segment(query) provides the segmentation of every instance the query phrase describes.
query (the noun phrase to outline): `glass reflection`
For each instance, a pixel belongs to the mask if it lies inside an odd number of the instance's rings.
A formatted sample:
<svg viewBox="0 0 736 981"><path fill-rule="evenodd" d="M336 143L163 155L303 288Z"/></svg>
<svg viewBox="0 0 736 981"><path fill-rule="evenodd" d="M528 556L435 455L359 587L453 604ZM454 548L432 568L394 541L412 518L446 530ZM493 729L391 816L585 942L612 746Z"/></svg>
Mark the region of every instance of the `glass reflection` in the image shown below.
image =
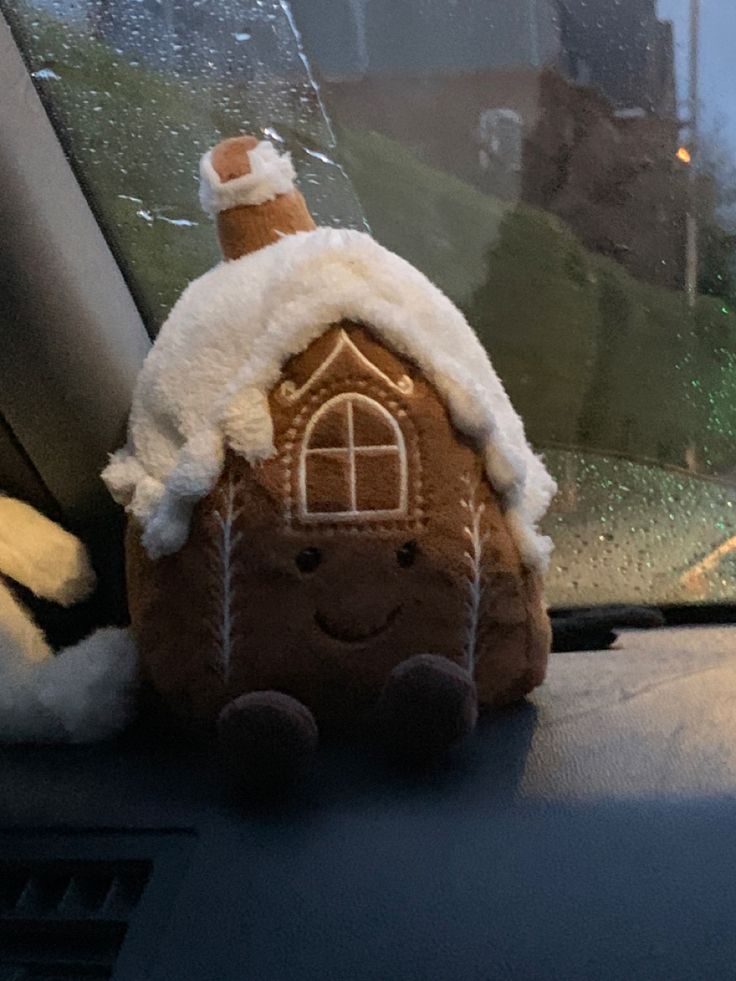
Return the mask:
<svg viewBox="0 0 736 981"><path fill-rule="evenodd" d="M565 604L633 600L660 601L736 600L736 115L734 111L736 6L721 0L590 0L220 0L0 0L152 331L186 282L217 260L213 236L196 203L196 160L218 138L249 129L290 147L312 208L321 222L371 228L378 239L425 271L463 308L487 347L537 447L544 452L562 488L547 524L558 545L550 575L551 600Z"/></svg>

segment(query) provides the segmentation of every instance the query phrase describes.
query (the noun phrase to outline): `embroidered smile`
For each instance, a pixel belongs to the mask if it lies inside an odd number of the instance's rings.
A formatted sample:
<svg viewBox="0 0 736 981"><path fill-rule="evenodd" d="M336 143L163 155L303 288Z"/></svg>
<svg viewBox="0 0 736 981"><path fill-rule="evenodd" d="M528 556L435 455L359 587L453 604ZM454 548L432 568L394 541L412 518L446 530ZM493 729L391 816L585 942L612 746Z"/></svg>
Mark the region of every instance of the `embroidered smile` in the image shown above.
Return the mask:
<svg viewBox="0 0 736 981"><path fill-rule="evenodd" d="M331 638L346 643L355 643L372 639L386 631L392 625L401 609L401 605L392 610L381 625L367 629L361 629L355 625L351 626L336 623L328 618L318 611L314 614L315 621L321 631Z"/></svg>

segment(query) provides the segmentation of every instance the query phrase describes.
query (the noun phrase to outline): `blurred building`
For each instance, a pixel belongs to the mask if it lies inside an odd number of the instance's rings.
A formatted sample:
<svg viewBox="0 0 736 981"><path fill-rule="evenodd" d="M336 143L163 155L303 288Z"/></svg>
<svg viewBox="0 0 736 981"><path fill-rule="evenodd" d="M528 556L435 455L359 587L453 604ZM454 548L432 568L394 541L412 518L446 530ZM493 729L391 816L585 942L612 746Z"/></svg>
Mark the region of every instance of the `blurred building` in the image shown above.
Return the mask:
<svg viewBox="0 0 736 981"><path fill-rule="evenodd" d="M546 65L561 66L563 48L555 0L417 0L292 0L292 6L308 55L318 72L329 110L346 126L383 133L412 149L422 161L448 171L493 193L517 199L521 191L523 138L538 122L540 72Z"/></svg>
<svg viewBox="0 0 736 981"><path fill-rule="evenodd" d="M638 277L672 288L682 288L684 273L684 231L688 189L683 166L676 158L680 125L677 116L672 25L656 17L656 0L294 0L286 8L271 0L254 4L224 0L216 5L175 0L88 0L84 5L97 35L162 69L186 74L194 68L252 90L265 118L296 128L317 96L312 86L301 84L298 100L304 111L282 121L278 107L289 103L289 86L306 78L287 20L290 12L320 86L328 114L341 126L380 133L410 149L421 161L508 201L522 200L552 212L568 223L589 249L614 257Z"/></svg>
<svg viewBox="0 0 736 981"><path fill-rule="evenodd" d="M637 107L616 110L605 96L592 87L574 85L554 71L545 72L540 89L540 111L537 123L525 139L522 198L559 216L574 230L588 249L617 260L636 277L671 288L682 289L684 276L685 222L689 190L685 168L676 158L680 123L672 116L661 117Z"/></svg>
<svg viewBox="0 0 736 981"><path fill-rule="evenodd" d="M589 85L601 92L615 109L640 109L644 114L673 119L676 115L676 96L674 66L674 49L672 23L657 19L655 0L558 0L557 7L567 76L577 84Z"/></svg>
<svg viewBox="0 0 736 981"><path fill-rule="evenodd" d="M291 2L307 52L318 72L329 110L343 126L379 132L409 147L423 162L463 178L488 193L541 206L565 220L589 248L617 259L636 276L671 288L681 288L684 274L684 219L688 192L683 167L676 158L680 125L677 118L672 25L657 18L655 0L522 0L297 0Z"/></svg>

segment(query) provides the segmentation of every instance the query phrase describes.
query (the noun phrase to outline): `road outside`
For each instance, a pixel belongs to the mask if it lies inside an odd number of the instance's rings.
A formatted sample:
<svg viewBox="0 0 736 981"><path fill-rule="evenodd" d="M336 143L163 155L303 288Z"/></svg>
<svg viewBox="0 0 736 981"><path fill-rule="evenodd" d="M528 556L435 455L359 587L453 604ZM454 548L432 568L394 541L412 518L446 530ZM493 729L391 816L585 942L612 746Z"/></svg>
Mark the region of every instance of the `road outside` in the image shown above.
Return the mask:
<svg viewBox="0 0 736 981"><path fill-rule="evenodd" d="M572 605L614 602L669 603L733 601L736 581L736 482L719 482L624 459L554 449L543 454L559 485L560 491L543 525L556 544L548 575L548 593L551 604Z"/></svg>

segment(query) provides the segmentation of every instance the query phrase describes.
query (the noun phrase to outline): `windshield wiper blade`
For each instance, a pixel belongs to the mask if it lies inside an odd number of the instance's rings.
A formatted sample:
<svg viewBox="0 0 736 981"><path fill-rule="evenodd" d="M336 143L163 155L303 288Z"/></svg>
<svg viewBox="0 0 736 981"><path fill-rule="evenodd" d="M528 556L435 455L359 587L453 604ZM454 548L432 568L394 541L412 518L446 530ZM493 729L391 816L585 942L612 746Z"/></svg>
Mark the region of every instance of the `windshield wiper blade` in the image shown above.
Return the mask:
<svg viewBox="0 0 736 981"><path fill-rule="evenodd" d="M550 612L553 634L553 652L604 650L610 648L617 638L617 631L624 628L651 629L663 626L665 622L665 616L659 608L621 604L586 608L559 609Z"/></svg>

